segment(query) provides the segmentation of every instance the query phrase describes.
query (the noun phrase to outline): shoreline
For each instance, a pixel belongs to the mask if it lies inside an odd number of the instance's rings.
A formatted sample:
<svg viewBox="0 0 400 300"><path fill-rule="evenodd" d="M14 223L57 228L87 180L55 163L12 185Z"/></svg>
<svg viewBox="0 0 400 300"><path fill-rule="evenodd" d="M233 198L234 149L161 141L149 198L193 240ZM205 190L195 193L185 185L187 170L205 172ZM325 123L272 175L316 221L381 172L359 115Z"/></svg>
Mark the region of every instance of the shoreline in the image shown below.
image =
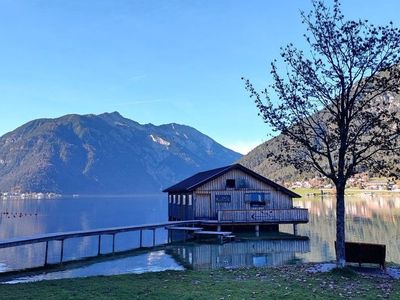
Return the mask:
<svg viewBox="0 0 400 300"><path fill-rule="evenodd" d="M335 191L334 189L316 188L296 188L298 189L293 189L291 190L299 194L303 197L318 196L324 195L325 196L333 196L335 195ZM345 190L345 195L350 195L371 194L389 194L400 195L400 190L383 190L363 189L353 188L349 188Z"/></svg>

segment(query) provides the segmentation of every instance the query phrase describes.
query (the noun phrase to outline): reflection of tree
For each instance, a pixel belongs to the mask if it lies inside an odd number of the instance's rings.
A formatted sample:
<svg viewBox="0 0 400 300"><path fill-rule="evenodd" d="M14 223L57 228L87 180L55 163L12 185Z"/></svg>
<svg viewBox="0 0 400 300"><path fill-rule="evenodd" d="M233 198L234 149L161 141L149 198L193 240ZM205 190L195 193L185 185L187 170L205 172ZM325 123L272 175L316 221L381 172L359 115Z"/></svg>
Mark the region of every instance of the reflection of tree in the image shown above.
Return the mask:
<svg viewBox="0 0 400 300"><path fill-rule="evenodd" d="M360 194L362 195L347 196L346 203L347 203L346 224L347 240L352 241L366 242L386 244L387 248L387 261L400 262L400 229L398 225L400 222L400 195L376 195ZM335 200L332 196L323 200L313 199L301 199L296 201L295 205L309 208L310 218L309 224L299 226L299 234L309 236L311 252L300 255L306 259L313 261L321 261L334 259L334 243L336 236L334 228L335 221L335 212L334 214ZM282 228L282 229L290 231L290 228Z"/></svg>

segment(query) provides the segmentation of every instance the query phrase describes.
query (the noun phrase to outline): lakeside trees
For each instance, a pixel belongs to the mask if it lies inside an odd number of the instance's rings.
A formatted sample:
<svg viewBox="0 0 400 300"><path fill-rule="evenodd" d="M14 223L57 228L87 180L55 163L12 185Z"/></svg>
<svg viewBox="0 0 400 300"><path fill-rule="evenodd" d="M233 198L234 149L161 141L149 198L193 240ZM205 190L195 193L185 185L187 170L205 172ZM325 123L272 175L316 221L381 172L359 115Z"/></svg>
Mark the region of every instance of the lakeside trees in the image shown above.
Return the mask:
<svg viewBox="0 0 400 300"><path fill-rule="evenodd" d="M281 49L281 56L287 72L283 75L279 72L276 60L271 65L272 85L259 93L247 78L244 85L254 100L264 121L275 131L285 136L279 146L279 151L269 154L282 164L290 164L301 170L315 170L332 181L336 188L336 240L337 265L342 268L345 263L345 187L348 179L361 170L370 169L383 173L396 162L381 158L381 154L400 153L400 104L393 100L393 95L400 93L400 30L391 24L384 26L376 26L365 20L350 21L345 19L342 13L339 1L334 1L333 7L329 8L324 2L315 0L313 4L313 10L307 14L302 12L300 17L308 30L304 36L310 51L304 52L291 44Z"/></svg>

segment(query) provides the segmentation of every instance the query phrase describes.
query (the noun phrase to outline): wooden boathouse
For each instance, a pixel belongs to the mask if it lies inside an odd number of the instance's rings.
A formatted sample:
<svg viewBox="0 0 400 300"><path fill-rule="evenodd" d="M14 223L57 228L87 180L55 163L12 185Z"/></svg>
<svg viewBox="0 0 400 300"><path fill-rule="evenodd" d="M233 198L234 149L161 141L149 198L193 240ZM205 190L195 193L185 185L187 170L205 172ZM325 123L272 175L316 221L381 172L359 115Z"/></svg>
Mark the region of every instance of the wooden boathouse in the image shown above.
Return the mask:
<svg viewBox="0 0 400 300"><path fill-rule="evenodd" d="M294 207L292 199L301 196L239 164L234 164L228 166L198 173L162 191L168 193L168 213L170 221L195 220L202 220L203 225L217 225L219 230L223 225L256 225L257 232L260 225L294 224L294 230L296 234L296 224L308 222L308 209Z"/></svg>

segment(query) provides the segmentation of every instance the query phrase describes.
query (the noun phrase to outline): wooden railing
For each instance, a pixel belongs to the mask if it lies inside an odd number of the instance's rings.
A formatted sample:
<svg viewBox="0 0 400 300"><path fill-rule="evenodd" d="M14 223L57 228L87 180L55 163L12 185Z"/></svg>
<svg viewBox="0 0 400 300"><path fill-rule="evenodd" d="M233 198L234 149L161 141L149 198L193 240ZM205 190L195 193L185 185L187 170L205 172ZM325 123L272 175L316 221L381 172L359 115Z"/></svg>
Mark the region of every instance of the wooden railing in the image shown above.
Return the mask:
<svg viewBox="0 0 400 300"><path fill-rule="evenodd" d="M308 210L301 208L294 208L292 209L282 209L260 210L222 210L218 211L218 221L225 222L256 222L279 223L308 223Z"/></svg>

